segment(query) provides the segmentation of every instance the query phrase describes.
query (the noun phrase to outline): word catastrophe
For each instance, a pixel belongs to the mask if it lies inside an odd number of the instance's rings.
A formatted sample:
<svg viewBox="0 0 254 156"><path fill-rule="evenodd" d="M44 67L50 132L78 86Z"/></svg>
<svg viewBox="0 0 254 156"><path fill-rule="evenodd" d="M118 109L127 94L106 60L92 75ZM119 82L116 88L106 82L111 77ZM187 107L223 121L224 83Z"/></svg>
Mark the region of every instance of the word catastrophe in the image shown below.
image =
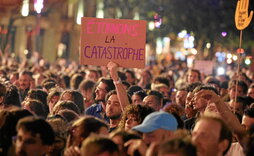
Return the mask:
<svg viewBox="0 0 254 156"><path fill-rule="evenodd" d="M105 59L109 60L111 59L130 60L144 60L144 56L145 50L141 48L139 49L131 48L117 47L107 46L109 47L99 46L85 46L83 52L83 53L86 58L101 59Z"/></svg>

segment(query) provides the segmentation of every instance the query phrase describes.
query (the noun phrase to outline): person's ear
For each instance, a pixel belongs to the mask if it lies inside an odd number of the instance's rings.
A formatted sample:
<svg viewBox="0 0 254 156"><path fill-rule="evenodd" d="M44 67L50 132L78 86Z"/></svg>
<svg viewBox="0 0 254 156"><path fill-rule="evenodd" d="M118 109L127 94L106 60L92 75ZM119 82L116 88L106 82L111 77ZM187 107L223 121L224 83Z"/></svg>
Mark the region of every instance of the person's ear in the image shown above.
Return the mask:
<svg viewBox="0 0 254 156"><path fill-rule="evenodd" d="M229 140L225 139L221 141L220 141L218 145L218 148L221 153L222 153L226 150L229 145Z"/></svg>

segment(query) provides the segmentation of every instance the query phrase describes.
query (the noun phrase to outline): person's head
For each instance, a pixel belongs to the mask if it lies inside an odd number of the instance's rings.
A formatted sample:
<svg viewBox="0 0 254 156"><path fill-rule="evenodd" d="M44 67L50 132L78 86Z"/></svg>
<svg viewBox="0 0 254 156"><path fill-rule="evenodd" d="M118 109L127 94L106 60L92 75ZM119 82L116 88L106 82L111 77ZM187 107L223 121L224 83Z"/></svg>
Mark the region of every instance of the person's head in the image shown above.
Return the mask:
<svg viewBox="0 0 254 156"><path fill-rule="evenodd" d="M235 98L235 96L245 96L247 93L248 88L247 84L243 81L241 81L241 80L237 82L237 80L231 80L230 82L229 80L228 93L231 100ZM236 90L236 85L237 87L237 93Z"/></svg>
<svg viewBox="0 0 254 156"><path fill-rule="evenodd" d="M208 80L206 84L209 85L214 86L212 87L216 88L217 91L220 92L220 87L221 89L220 82L220 81L214 78L213 78L209 80Z"/></svg>
<svg viewBox="0 0 254 156"><path fill-rule="evenodd" d="M245 96L237 96L236 101L232 100L228 102L229 106L232 111L237 113L242 116L244 112L245 108L253 102L254 102L254 100L252 98Z"/></svg>
<svg viewBox="0 0 254 156"><path fill-rule="evenodd" d="M17 72L12 72L12 74L11 72L9 76L10 78L10 82L13 83L19 79L19 73Z"/></svg>
<svg viewBox="0 0 254 156"><path fill-rule="evenodd" d="M78 74L75 74L71 77L70 84L71 89L77 90L79 86L79 85L82 81L83 80L83 76L82 75L77 73Z"/></svg>
<svg viewBox="0 0 254 156"><path fill-rule="evenodd" d="M80 83L79 88L79 89L84 98L88 99L86 100L91 100L92 98L92 92L95 85L95 82L91 80L84 80Z"/></svg>
<svg viewBox="0 0 254 156"><path fill-rule="evenodd" d="M78 114L81 114L81 112L77 105L73 102L71 101L58 101L54 107L53 108L51 115L55 115L59 113L61 110L68 109L73 111Z"/></svg>
<svg viewBox="0 0 254 156"><path fill-rule="evenodd" d="M118 147L113 141L107 138L105 138L97 136L90 136L92 137L88 137L87 139L83 141L81 149L81 156L118 156L120 155Z"/></svg>
<svg viewBox="0 0 254 156"><path fill-rule="evenodd" d="M106 94L112 90L116 89L115 88L114 84L112 79L102 78L99 80L98 81L98 82L96 86L95 93L95 100L98 101L105 101Z"/></svg>
<svg viewBox="0 0 254 156"><path fill-rule="evenodd" d="M0 150L0 155L8 155L9 149L11 147L12 143L12 138L17 135L16 126L18 122L20 119L28 116L32 116L32 113L27 110L12 106L4 109L0 109L0 146L1 152Z"/></svg>
<svg viewBox="0 0 254 156"><path fill-rule="evenodd" d="M11 85L7 87L7 91L5 97L4 104L7 105L12 105L20 107L21 106L21 102L20 102L18 89L15 85Z"/></svg>
<svg viewBox="0 0 254 156"><path fill-rule="evenodd" d="M19 76L19 87L21 90L25 90L30 88L30 83L32 79L32 73L29 71L22 71Z"/></svg>
<svg viewBox="0 0 254 156"><path fill-rule="evenodd" d="M131 85L128 89L127 94L128 92L128 95L132 96L135 92L142 91L143 91L142 87L141 87L137 85Z"/></svg>
<svg viewBox="0 0 254 156"><path fill-rule="evenodd" d="M247 108L244 112L242 120L242 125L245 126L245 127L248 131L254 123L254 108Z"/></svg>
<svg viewBox="0 0 254 156"><path fill-rule="evenodd" d="M187 73L187 83L190 84L196 82L200 82L201 80L201 75L199 70L193 69L189 69Z"/></svg>
<svg viewBox="0 0 254 156"><path fill-rule="evenodd" d="M143 103L143 99L147 96L146 92L142 90L136 92L135 91L131 97L132 103L133 105L142 104Z"/></svg>
<svg viewBox="0 0 254 156"><path fill-rule="evenodd" d="M62 109L64 110L60 110L58 113L58 115L62 116L68 123L72 123L74 121L79 118L79 114L78 114L72 110L66 109Z"/></svg>
<svg viewBox="0 0 254 156"><path fill-rule="evenodd" d="M58 101L60 97L61 92L56 89L52 90L51 90L48 95L47 97L47 101L49 109L50 114L52 112L55 105Z"/></svg>
<svg viewBox="0 0 254 156"><path fill-rule="evenodd" d="M135 126L141 124L145 117L149 114L153 112L155 110L148 106L141 105L137 104L139 105L130 105L126 106L125 110L124 111L120 122L119 125L120 128L124 128L126 130L130 129Z"/></svg>
<svg viewBox="0 0 254 156"><path fill-rule="evenodd" d="M197 156L197 152L196 148L191 142L191 141L184 139L178 138L174 138L176 139L173 139L161 144L159 147L158 152L158 156Z"/></svg>
<svg viewBox="0 0 254 156"><path fill-rule="evenodd" d="M26 95L25 101L28 100L32 99L40 101L43 105L44 108L47 114L49 111L48 111L47 96L48 96L47 92L44 91L40 89L30 89L28 92L27 97Z"/></svg>
<svg viewBox="0 0 254 156"><path fill-rule="evenodd" d="M146 84L149 84L150 83L152 79L152 75L150 71L146 69L142 71L140 75L141 76L141 80L142 78Z"/></svg>
<svg viewBox="0 0 254 156"><path fill-rule="evenodd" d="M58 116L55 116L48 119L47 120L48 123L50 124L54 131L55 135L55 139L53 145L50 150L49 153L49 155L58 155L62 154L66 144L67 137L69 126L69 125L62 117Z"/></svg>
<svg viewBox="0 0 254 156"><path fill-rule="evenodd" d="M154 90L158 91L159 92L163 95L164 98L169 99L170 99L169 94L170 91L168 86L162 83L157 83L159 84L152 84L151 89Z"/></svg>
<svg viewBox="0 0 254 156"><path fill-rule="evenodd" d="M248 89L247 94L247 96L249 96L253 98L254 98L254 82L253 85L252 83Z"/></svg>
<svg viewBox="0 0 254 156"><path fill-rule="evenodd" d="M129 84L134 85L136 80L135 73L134 72L130 70L126 70L125 72L126 80Z"/></svg>
<svg viewBox="0 0 254 156"><path fill-rule="evenodd" d="M107 94L105 99L106 101L106 116L110 119L120 119L122 112L122 111L119 99L118 99L116 90L113 90L111 91Z"/></svg>
<svg viewBox="0 0 254 156"><path fill-rule="evenodd" d="M29 111L35 115L39 116L40 117L46 118L47 114L43 105L41 101L32 99L26 101L24 101L23 108Z"/></svg>
<svg viewBox="0 0 254 156"><path fill-rule="evenodd" d="M165 139L169 139L172 137L173 133L177 128L177 121L174 116L166 112L161 111L159 112L154 112L147 115L141 124L134 127L132 129L136 131L144 133L143 134L143 139L146 144L150 144L153 142L157 142L157 143L167 140Z"/></svg>
<svg viewBox="0 0 254 156"><path fill-rule="evenodd" d="M214 93L218 95L218 92L214 87L206 85L204 85L202 86L196 87L193 92L194 94L192 99L193 105L194 110L197 110L199 112L204 112L211 97L208 95L202 95L201 97L200 92L202 90L210 90L214 92Z"/></svg>
<svg viewBox="0 0 254 156"><path fill-rule="evenodd" d="M135 132L130 130L126 130L118 129L111 132L109 136L112 141L117 145L120 152L120 155L123 156L127 156L127 152L128 148L123 145L128 141L132 139L142 139L140 138L142 137Z"/></svg>
<svg viewBox="0 0 254 156"><path fill-rule="evenodd" d="M166 77L162 76L158 76L154 78L153 83L154 84L160 84L161 83L166 85L167 86L169 87L167 88L171 87L169 81L170 80Z"/></svg>
<svg viewBox="0 0 254 156"><path fill-rule="evenodd" d="M67 147L72 146L80 146L83 140L87 138L91 133L102 134L106 135L108 132L108 125L103 121L97 118L89 116L85 116L87 117L82 117L74 122L72 125L72 127L69 136L68 135Z"/></svg>
<svg viewBox="0 0 254 156"><path fill-rule="evenodd" d="M226 153L230 147L232 140L232 133L230 130L221 118L209 115L204 115L199 118L196 122L195 126L192 132L192 140L193 144L197 146L198 155L204 155L209 156L222 155Z"/></svg>
<svg viewBox="0 0 254 156"><path fill-rule="evenodd" d="M17 136L15 144L15 152L17 156L21 156L25 155L30 156L36 155L41 156L45 155L49 150L50 146L53 144L54 140L54 132L51 126L44 120L39 118L31 117L27 117L20 119L17 125Z"/></svg>
<svg viewBox="0 0 254 156"><path fill-rule="evenodd" d="M185 103L186 99L188 93L185 88L184 88L177 90L175 98L176 98L176 104L182 106L184 108L185 107Z"/></svg>
<svg viewBox="0 0 254 156"><path fill-rule="evenodd" d="M99 78L99 74L97 70L91 69L87 71L85 78L87 80L93 80L91 81L97 82L98 78Z"/></svg>
<svg viewBox="0 0 254 156"><path fill-rule="evenodd" d="M65 101L67 100L72 101L77 105L81 112L81 113L84 112L83 96L82 95L79 91L73 90L66 90L65 91L64 90L60 96L59 102L60 101Z"/></svg>
<svg viewBox="0 0 254 156"><path fill-rule="evenodd" d="M220 92L220 96L223 97L227 95L228 91L228 81L223 81L225 82L221 82L220 86L221 86Z"/></svg>
<svg viewBox="0 0 254 156"><path fill-rule="evenodd" d="M151 90L147 92L147 95L143 100L144 105L146 105L152 108L156 111L158 111L162 108L163 104L162 101L163 103L162 99L163 101L163 96L160 92L152 90Z"/></svg>

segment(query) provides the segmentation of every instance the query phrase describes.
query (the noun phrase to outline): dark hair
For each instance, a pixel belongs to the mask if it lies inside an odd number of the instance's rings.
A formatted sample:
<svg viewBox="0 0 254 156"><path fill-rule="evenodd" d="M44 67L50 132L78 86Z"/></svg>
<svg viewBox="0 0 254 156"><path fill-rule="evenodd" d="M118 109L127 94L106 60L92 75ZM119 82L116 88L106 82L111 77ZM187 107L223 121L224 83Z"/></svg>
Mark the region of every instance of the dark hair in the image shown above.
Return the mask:
<svg viewBox="0 0 254 156"><path fill-rule="evenodd" d="M147 95L145 91L144 90L141 90L134 92L133 95L137 95L143 100Z"/></svg>
<svg viewBox="0 0 254 156"><path fill-rule="evenodd" d="M2 153L0 150L0 155L8 155L9 148L11 147L12 143L12 137L17 135L16 126L17 124L20 119L27 116L32 116L32 113L27 110L18 108L16 109L14 108L13 110L8 108L9 109L4 109L0 110L0 118L2 123L0 129L0 148L2 148Z"/></svg>
<svg viewBox="0 0 254 156"><path fill-rule="evenodd" d="M133 93L138 91L143 90L140 86L136 85L131 85L128 89L127 93L131 96L133 95Z"/></svg>
<svg viewBox="0 0 254 156"><path fill-rule="evenodd" d="M220 88L221 87L220 82L220 81L214 78L212 79L211 79L206 83L211 85L212 84L214 84Z"/></svg>
<svg viewBox="0 0 254 156"><path fill-rule="evenodd" d="M40 100L35 100L31 99L27 101L26 100L25 105L28 104L30 109L31 109L31 111L35 113L37 116L41 117L46 118L47 114L43 105L42 102L38 101Z"/></svg>
<svg viewBox="0 0 254 156"><path fill-rule="evenodd" d="M108 92L115 89L115 86L112 79L106 78L100 78L98 82L102 82L102 83L106 84L106 88L105 88L107 92Z"/></svg>
<svg viewBox="0 0 254 156"><path fill-rule="evenodd" d="M61 92L56 89L54 89L50 91L47 97L47 101L48 105L51 99L52 98L55 96L59 96L60 97Z"/></svg>
<svg viewBox="0 0 254 156"><path fill-rule="evenodd" d="M66 88L70 88L70 76L66 75L62 75L60 78L63 80Z"/></svg>
<svg viewBox="0 0 254 156"><path fill-rule="evenodd" d="M219 95L219 93L216 88L212 87L214 86L206 85L202 85L197 87L192 91L195 93L196 93L202 90L208 90L212 91L216 94Z"/></svg>
<svg viewBox="0 0 254 156"><path fill-rule="evenodd" d="M53 115L57 114L60 110L67 109L71 110L78 114L79 114L81 113L79 108L78 107L74 102L70 101L58 101L54 107L53 109L53 113L52 113Z"/></svg>
<svg viewBox="0 0 254 156"><path fill-rule="evenodd" d="M51 126L43 119L35 117L27 117L20 119L17 125L16 131L17 130L22 129L26 131L31 132L31 133L34 137L36 134L40 134L40 137L42 141L42 144L47 145L52 145L54 141L54 132Z"/></svg>
<svg viewBox="0 0 254 156"><path fill-rule="evenodd" d="M70 83L70 87L73 89L77 90L79 86L83 79L83 76L80 74L74 74L71 78Z"/></svg>
<svg viewBox="0 0 254 156"><path fill-rule="evenodd" d="M2 83L0 81L0 97L3 96L4 97L6 93L6 86Z"/></svg>
<svg viewBox="0 0 254 156"><path fill-rule="evenodd" d="M84 90L93 89L93 87L94 87L96 83L94 81L90 80L84 80L80 83L79 88L79 90Z"/></svg>
<svg viewBox="0 0 254 156"><path fill-rule="evenodd" d="M169 80L168 78L160 76L156 76L158 77L155 77L154 81L153 82L159 81L157 82L162 83L169 87L170 87Z"/></svg>
<svg viewBox="0 0 254 156"><path fill-rule="evenodd" d="M4 103L6 105L12 105L20 107L21 105L21 103L19 97L19 93L17 87L13 85L11 85L7 87L7 91L5 96Z"/></svg>
<svg viewBox="0 0 254 156"><path fill-rule="evenodd" d="M153 90L149 90L145 93L147 93L147 96L152 95L156 96L160 102L163 98L163 96L160 92Z"/></svg>
<svg viewBox="0 0 254 156"><path fill-rule="evenodd" d="M81 132L80 137L87 138L92 132L97 133L101 129L99 128L104 127L108 128L108 124L103 121L99 119L92 116L83 116L77 120L72 124L72 128L76 127L80 127L83 131ZM71 146L73 142L73 136L72 132L71 132L68 138L67 145L67 147Z"/></svg>
<svg viewBox="0 0 254 156"><path fill-rule="evenodd" d="M228 89L228 81L223 81L225 82L221 82L220 86L222 87L220 88L227 89Z"/></svg>
<svg viewBox="0 0 254 156"><path fill-rule="evenodd" d="M130 70L126 70L125 72L130 74L132 78L136 78L135 75L134 71Z"/></svg>
<svg viewBox="0 0 254 156"><path fill-rule="evenodd" d="M60 96L60 99L58 100L62 100L64 94L67 93L71 94L72 98L71 101L72 101L76 104L79 109L80 109L81 113L84 112L83 95L82 97L82 95L79 91L73 90L66 90L62 92Z"/></svg>
<svg viewBox="0 0 254 156"><path fill-rule="evenodd" d="M197 156L197 150L195 146L189 141L185 139L178 138L174 138L174 139L168 141L160 145L158 151L161 154L176 154L176 153L181 155L182 156Z"/></svg>
<svg viewBox="0 0 254 156"><path fill-rule="evenodd" d="M24 70L20 72L19 77L22 75L29 75L31 78L33 74L32 72L27 70Z"/></svg>
<svg viewBox="0 0 254 156"><path fill-rule="evenodd" d="M240 80L238 82L238 86L242 87L244 95L245 94L246 94L248 90L248 86L247 85L244 81ZM231 88L237 84L237 80L233 80L229 81L229 88Z"/></svg>
<svg viewBox="0 0 254 156"><path fill-rule="evenodd" d="M195 69L189 69L187 73L187 77L190 71L191 72L196 72L198 75L198 80L201 81L201 74L199 70Z"/></svg>
<svg viewBox="0 0 254 156"><path fill-rule="evenodd" d="M107 138L104 138L96 136L94 136L87 138L82 144L81 151L81 155L98 155L102 153L107 152L111 155L115 153L119 153L119 150L117 145L111 140Z"/></svg>
<svg viewBox="0 0 254 156"><path fill-rule="evenodd" d="M47 92L46 92L41 89L30 89L28 92L27 96L28 98L40 101L43 105L44 109L47 115L49 112L49 110L47 102L47 96L48 96Z"/></svg>
<svg viewBox="0 0 254 156"><path fill-rule="evenodd" d="M117 91L116 90L112 90L106 94L105 101L109 101L108 100L111 95L117 95ZM127 94L128 99L129 103L131 103L131 99L129 95Z"/></svg>
<svg viewBox="0 0 254 156"><path fill-rule="evenodd" d="M191 92L197 87L203 85L201 82L196 82L189 84L186 88L187 92Z"/></svg>
<svg viewBox="0 0 254 156"><path fill-rule="evenodd" d="M244 115L249 117L254 118L254 108L247 108L246 110L245 108Z"/></svg>

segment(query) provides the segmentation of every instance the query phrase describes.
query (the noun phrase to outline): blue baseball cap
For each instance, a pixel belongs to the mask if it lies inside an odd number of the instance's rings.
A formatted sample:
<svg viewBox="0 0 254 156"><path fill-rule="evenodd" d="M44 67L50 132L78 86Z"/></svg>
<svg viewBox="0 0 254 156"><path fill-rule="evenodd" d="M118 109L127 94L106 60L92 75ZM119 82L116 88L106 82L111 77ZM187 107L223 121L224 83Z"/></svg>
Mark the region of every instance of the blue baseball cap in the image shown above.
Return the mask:
<svg viewBox="0 0 254 156"><path fill-rule="evenodd" d="M154 112L145 117L145 118L142 123L142 124L136 126L131 129L144 133L146 133L154 131L158 129L162 129L174 131L177 129L178 124L176 118L171 114L166 112L160 111L158 112Z"/></svg>

